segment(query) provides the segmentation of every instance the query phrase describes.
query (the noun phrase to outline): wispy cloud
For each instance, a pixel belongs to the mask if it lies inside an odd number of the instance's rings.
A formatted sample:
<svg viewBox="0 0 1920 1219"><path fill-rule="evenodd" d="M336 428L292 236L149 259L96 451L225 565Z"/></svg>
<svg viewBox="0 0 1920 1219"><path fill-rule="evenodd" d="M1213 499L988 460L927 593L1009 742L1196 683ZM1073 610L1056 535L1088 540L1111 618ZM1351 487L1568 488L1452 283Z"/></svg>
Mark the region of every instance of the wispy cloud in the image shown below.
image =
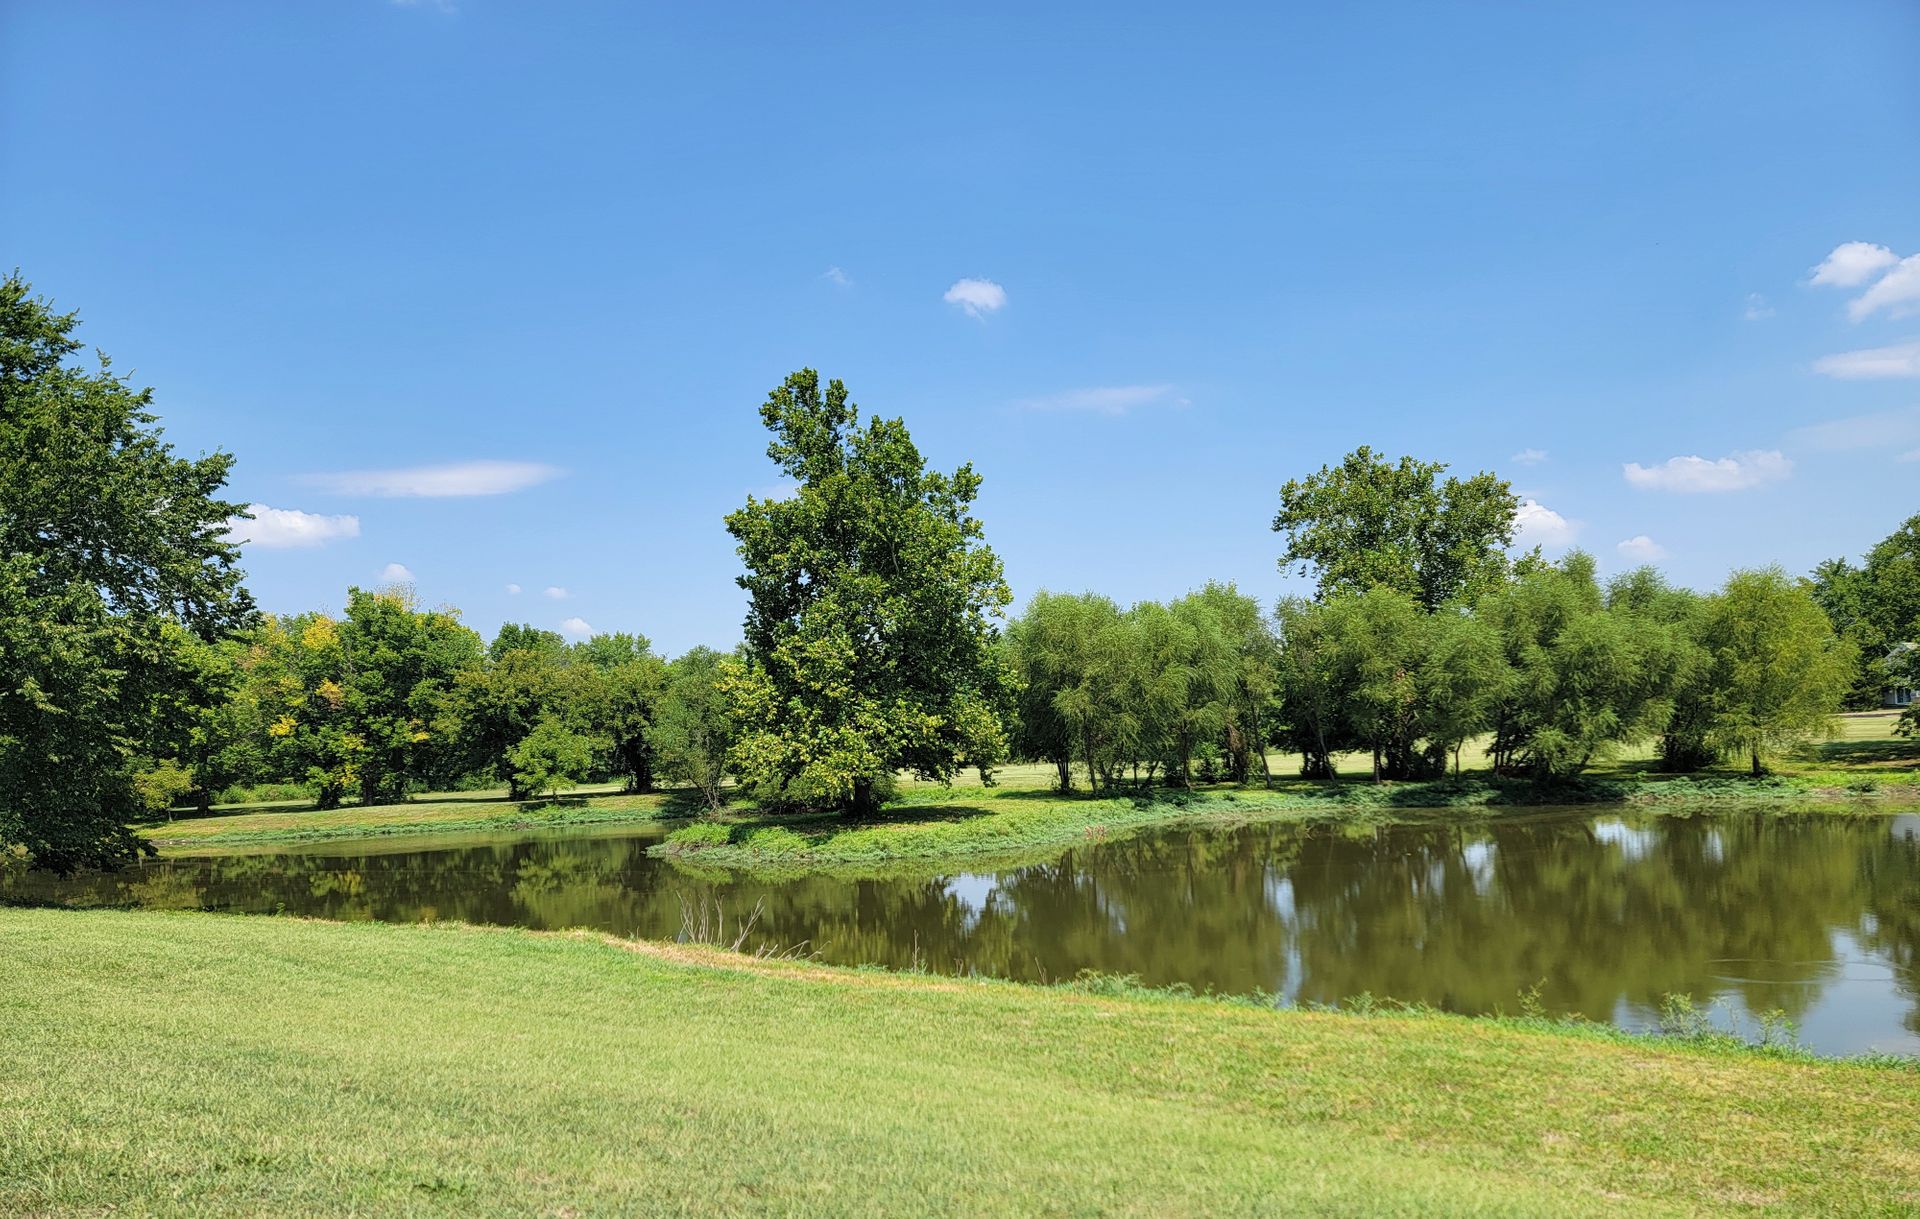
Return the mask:
<svg viewBox="0 0 1920 1219"><path fill-rule="evenodd" d="M1148 406L1167 406L1181 408L1190 406L1190 400L1179 394L1175 386L1168 384L1148 384L1078 388L1040 397L1022 400L1019 404L1023 409L1045 411L1082 411L1112 415L1123 415L1135 409Z"/></svg>
<svg viewBox="0 0 1920 1219"><path fill-rule="evenodd" d="M1634 463L1624 464L1623 473L1628 484L1645 489L1685 493L1715 493L1747 489L1788 478L1793 463L1778 450L1741 452L1716 460L1710 460L1694 455L1673 457L1661 464L1649 467Z"/></svg>
<svg viewBox="0 0 1920 1219"><path fill-rule="evenodd" d="M1515 464L1531 467L1544 463L1548 460L1548 453L1541 449L1529 447L1514 453L1510 459Z"/></svg>
<svg viewBox="0 0 1920 1219"><path fill-rule="evenodd" d="M1904 259L1869 287L1864 293L1849 304L1849 316L1856 322L1884 308L1892 317L1908 316L1920 310L1920 253Z"/></svg>
<svg viewBox="0 0 1920 1219"><path fill-rule="evenodd" d="M1746 298L1742 316L1747 320L1754 321L1766 319L1775 315L1775 310L1764 295L1759 293L1749 293Z"/></svg>
<svg viewBox="0 0 1920 1219"><path fill-rule="evenodd" d="M970 316L979 318L996 311L1005 305L1007 298L1006 290L998 283L987 279L963 278L948 288L943 297L946 302L958 306Z"/></svg>
<svg viewBox="0 0 1920 1219"><path fill-rule="evenodd" d="M1523 546L1538 546L1550 550L1563 548L1572 544L1580 527L1578 523L1530 498L1521 501L1515 517L1515 542Z"/></svg>
<svg viewBox="0 0 1920 1219"><path fill-rule="evenodd" d="M1642 534L1620 541L1615 548L1622 556L1637 562L1651 562L1667 557L1667 550L1647 535Z"/></svg>
<svg viewBox="0 0 1920 1219"><path fill-rule="evenodd" d="M570 591L564 587L560 586L549 586L544 591L544 595L549 598L558 600L562 599L566 599L571 596Z"/></svg>
<svg viewBox="0 0 1920 1219"><path fill-rule="evenodd" d="M1833 354L1816 360L1813 365L1814 371L1826 376L1843 379L1920 378L1920 340L1900 344Z"/></svg>
<svg viewBox="0 0 1920 1219"><path fill-rule="evenodd" d="M275 508L255 502L246 508L252 519L237 515L226 522L229 539L234 542L270 549L316 547L335 540L360 536L360 522L358 516L314 514L298 510Z"/></svg>
<svg viewBox="0 0 1920 1219"><path fill-rule="evenodd" d="M412 583L415 579L415 575L409 568L402 564L395 562L386 565L381 572L379 578L383 583Z"/></svg>
<svg viewBox="0 0 1920 1219"><path fill-rule="evenodd" d="M840 266L834 265L829 267L821 274L822 278L840 287L848 287L853 283L847 273Z"/></svg>
<svg viewBox="0 0 1920 1219"><path fill-rule="evenodd" d="M560 625L561 630L566 634L578 637L589 637L594 634L593 628L582 618L575 616L563 620Z"/></svg>
<svg viewBox="0 0 1920 1219"><path fill-rule="evenodd" d="M509 595L519 595L522 591L522 587L517 583L509 583L505 585L505 592Z"/></svg>
<svg viewBox="0 0 1920 1219"><path fill-rule="evenodd" d="M303 476L302 481L338 494L380 497L462 497L498 495L522 490L559 477L564 471L554 466L536 462L482 460L394 469L317 473Z"/></svg>
<svg viewBox="0 0 1920 1219"><path fill-rule="evenodd" d="M1789 437L1793 444L1826 450L1886 449L1894 446L1920 443L1920 406L1859 415L1806 426L1794 430Z"/></svg>
<svg viewBox="0 0 1920 1219"><path fill-rule="evenodd" d="M1844 287L1859 286L1899 261L1899 257L1887 246L1852 240L1835 247L1820 264L1810 270L1810 283L1817 285Z"/></svg>
<svg viewBox="0 0 1920 1219"><path fill-rule="evenodd" d="M1887 246L1857 241L1838 245L1810 274L1809 283L1846 288L1866 286L1864 291L1847 304L1851 320L1860 321L1883 309L1896 318L1920 311L1920 253L1902 258Z"/></svg>

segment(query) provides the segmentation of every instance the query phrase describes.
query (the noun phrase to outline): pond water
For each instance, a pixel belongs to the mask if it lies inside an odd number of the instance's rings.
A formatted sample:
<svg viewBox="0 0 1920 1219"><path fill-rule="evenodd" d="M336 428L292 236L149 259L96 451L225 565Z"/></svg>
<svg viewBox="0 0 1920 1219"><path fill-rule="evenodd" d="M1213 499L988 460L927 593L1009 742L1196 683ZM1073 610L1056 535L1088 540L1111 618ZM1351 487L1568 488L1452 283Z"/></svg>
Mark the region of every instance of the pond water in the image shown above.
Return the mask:
<svg viewBox="0 0 1920 1219"><path fill-rule="evenodd" d="M1920 1052L1920 815L1842 816L1767 810L1682 817L1622 812L1509 813L1485 822L1362 828L1289 824L1169 829L1059 851L1014 867L862 878L822 875L770 881L649 857L657 832L558 832L323 844L269 852L165 859L115 874L65 879L31 873L0 881L0 898L308 915L347 920L458 920L551 929L587 926L626 936L674 939L694 912L724 913L729 931L758 906L747 947L803 948L827 961L1059 981L1088 968L1227 993L1269 992L1290 1003L1341 1003L1364 993L1467 1013L1519 1010L1521 991L1536 987L1544 1008L1638 1028L1655 1024L1662 996L1680 992L1751 1032L1756 1013L1780 1009L1797 1024L1801 1043L1821 1053Z"/></svg>

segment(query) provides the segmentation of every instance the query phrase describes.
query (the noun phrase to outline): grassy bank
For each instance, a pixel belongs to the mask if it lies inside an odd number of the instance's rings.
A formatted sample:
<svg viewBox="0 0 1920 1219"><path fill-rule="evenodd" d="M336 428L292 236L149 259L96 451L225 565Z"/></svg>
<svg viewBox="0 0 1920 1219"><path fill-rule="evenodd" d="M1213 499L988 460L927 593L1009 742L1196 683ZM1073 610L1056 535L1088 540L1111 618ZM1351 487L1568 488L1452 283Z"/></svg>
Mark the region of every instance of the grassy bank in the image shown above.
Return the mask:
<svg viewBox="0 0 1920 1219"><path fill-rule="evenodd" d="M1434 1016L1349 1016L819 968L576 935L181 915L0 910L0 998L9 1042L0 1080L0 1213L445 1213L1378 1214L1903 1213L1920 1204L1920 1089L1912 1072Z"/></svg>
<svg viewBox="0 0 1920 1219"><path fill-rule="evenodd" d="M746 808L675 828L652 852L711 865L769 870L872 864L897 860L969 859L1116 836L1147 826L1286 820L1401 822L1559 804L1623 804L1682 812L1717 803L1771 803L1796 810L1814 804L1831 810L1868 812L1912 808L1920 799L1920 786L1906 783L1842 786L1811 778L1775 776L1758 780L1732 777L1596 778L1562 785L1487 778L1392 784L1277 782L1273 789L1221 787L1104 798L1066 797L1026 788L920 789L860 825L832 817L768 815Z"/></svg>
<svg viewBox="0 0 1920 1219"><path fill-rule="evenodd" d="M330 810L290 807L226 809L212 816L180 819L140 827L140 832L164 853L208 849L397 835L539 828L576 825L645 823L673 815L681 803L672 795L588 794L553 800L507 801L504 796L474 795L430 796L399 804L344 807Z"/></svg>

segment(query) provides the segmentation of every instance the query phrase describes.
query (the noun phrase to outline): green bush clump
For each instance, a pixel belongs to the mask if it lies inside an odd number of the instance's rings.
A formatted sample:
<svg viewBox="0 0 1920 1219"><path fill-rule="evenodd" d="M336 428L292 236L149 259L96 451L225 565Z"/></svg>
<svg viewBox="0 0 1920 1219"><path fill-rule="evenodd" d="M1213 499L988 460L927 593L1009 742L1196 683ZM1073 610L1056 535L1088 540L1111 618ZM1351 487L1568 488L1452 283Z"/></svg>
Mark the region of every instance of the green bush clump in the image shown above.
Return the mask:
<svg viewBox="0 0 1920 1219"><path fill-rule="evenodd" d="M666 837L664 844L672 848L684 850L728 845L732 833L728 826L711 822L696 822L675 830Z"/></svg>
<svg viewBox="0 0 1920 1219"><path fill-rule="evenodd" d="M802 835L784 826L771 826L757 829L748 834L742 844L748 850L762 856L778 856L805 853L809 848L809 841Z"/></svg>

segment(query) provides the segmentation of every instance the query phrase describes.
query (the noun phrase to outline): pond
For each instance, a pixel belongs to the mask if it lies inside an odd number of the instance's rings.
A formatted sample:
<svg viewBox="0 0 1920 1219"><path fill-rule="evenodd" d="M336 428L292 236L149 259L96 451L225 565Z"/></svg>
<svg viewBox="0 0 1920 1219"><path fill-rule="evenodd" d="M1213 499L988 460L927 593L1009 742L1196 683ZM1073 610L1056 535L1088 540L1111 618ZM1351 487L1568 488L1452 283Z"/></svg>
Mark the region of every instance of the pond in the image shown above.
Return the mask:
<svg viewBox="0 0 1920 1219"><path fill-rule="evenodd" d="M1350 1002L1362 994L1468 1013L1515 1012L1529 989L1546 1009L1637 1028L1656 1024L1663 995L1682 994L1751 1032L1758 1013L1780 1009L1798 1026L1801 1043L1821 1053L1920 1053L1920 818L1744 810L1686 817L1614 811L1508 813L1487 821L1372 827L1287 824L1165 829L982 870L764 880L649 857L657 831L586 831L331 843L268 852L164 859L119 873L66 879L31 873L0 881L0 897L410 922L449 919L547 929L589 927L631 937L676 938L690 918L725 916L728 938L757 907L746 948L799 949L826 961L1055 981L1092 969L1229 993L1267 992L1296 1005Z"/></svg>

